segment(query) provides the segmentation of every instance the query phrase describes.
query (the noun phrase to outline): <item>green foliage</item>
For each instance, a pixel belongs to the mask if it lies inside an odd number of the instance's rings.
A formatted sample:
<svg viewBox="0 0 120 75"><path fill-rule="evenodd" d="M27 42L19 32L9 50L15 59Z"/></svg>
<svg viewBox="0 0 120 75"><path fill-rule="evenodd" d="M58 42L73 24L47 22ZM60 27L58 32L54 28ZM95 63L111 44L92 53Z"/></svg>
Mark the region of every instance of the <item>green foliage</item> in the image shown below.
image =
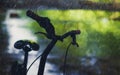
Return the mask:
<svg viewBox="0 0 120 75"><path fill-rule="evenodd" d="M92 0L90 1L96 2L107 3L111 3L115 0Z"/></svg>
<svg viewBox="0 0 120 75"><path fill-rule="evenodd" d="M120 13L118 12L114 12L100 11L82 10L40 10L42 11L37 11L37 14L41 15L39 16L44 16L50 18L51 21L55 28L56 32L56 34L61 35L71 30L79 29L81 30L81 34L77 36L77 40L80 46L79 48L72 46L70 49L70 54L74 56L74 55L78 56L82 56L86 55L91 56L102 56L106 57L110 56L111 57L119 56L120 54L120 35L120 22L118 21L114 21L113 18L120 16ZM61 50L65 50L67 46L71 41L71 40L70 36L69 38L66 38L63 43L59 42L58 41L57 45ZM34 20L32 24L31 22L30 28L35 31L44 31Z"/></svg>

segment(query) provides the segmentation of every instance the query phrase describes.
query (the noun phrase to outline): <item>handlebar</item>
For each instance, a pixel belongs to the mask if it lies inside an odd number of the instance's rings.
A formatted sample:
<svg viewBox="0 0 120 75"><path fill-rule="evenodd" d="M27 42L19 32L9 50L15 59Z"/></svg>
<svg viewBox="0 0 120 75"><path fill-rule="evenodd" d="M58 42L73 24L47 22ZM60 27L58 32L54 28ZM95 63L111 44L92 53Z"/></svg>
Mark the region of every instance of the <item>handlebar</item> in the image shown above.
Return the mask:
<svg viewBox="0 0 120 75"><path fill-rule="evenodd" d="M33 19L37 21L41 27L43 27L46 31L48 33L38 32L36 33L44 34L48 39L52 39L57 38L57 39L62 41L63 39L69 36L71 36L73 40L72 43L73 45L77 45L78 47L78 44L76 42L76 36L74 36L81 33L80 30L73 30L68 32L61 36L57 36L55 33L55 30L53 26L50 22L50 21L47 17L43 17L39 16L30 10L29 10L26 12L27 16L28 16Z"/></svg>

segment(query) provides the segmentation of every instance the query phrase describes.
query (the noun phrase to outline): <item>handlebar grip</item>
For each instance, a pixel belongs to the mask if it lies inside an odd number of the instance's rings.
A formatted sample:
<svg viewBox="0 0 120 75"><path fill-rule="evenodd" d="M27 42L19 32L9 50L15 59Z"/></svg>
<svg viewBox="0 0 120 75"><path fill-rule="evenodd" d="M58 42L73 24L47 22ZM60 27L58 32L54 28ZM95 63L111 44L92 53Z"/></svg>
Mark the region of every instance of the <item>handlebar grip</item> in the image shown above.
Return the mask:
<svg viewBox="0 0 120 75"><path fill-rule="evenodd" d="M43 18L39 16L30 10L29 9L26 13L27 16L37 21L38 21Z"/></svg>
<svg viewBox="0 0 120 75"><path fill-rule="evenodd" d="M80 34L82 32L79 30L73 30L73 32L72 30L70 34Z"/></svg>

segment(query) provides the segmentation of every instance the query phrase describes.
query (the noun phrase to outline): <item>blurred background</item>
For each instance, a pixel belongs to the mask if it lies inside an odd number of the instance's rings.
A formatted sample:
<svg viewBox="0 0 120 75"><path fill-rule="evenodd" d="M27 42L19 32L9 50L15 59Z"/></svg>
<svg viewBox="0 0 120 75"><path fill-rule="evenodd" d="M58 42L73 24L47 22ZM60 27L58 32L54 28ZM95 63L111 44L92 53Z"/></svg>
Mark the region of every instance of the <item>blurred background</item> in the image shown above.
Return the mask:
<svg viewBox="0 0 120 75"><path fill-rule="evenodd" d="M39 26L37 22L26 16L26 12L28 9L31 10L37 14L44 17L48 17L51 21L55 28L56 34L61 35L71 30L75 30L77 29L81 30L81 34L77 36L77 41L79 45L79 47L71 46L68 53L67 60L66 75L120 75L120 58L119 60L120 52L120 1L118 0L75 0L77 1L71 0L57 0L59 1L52 0L54 1L48 0L25 0L27 1L19 0L20 1L14 0L8 0L2 1L0 0L0 43L1 41L0 50L0 75L10 75L10 70L12 65L15 60L19 61L19 63L23 63L23 58L24 53L22 50L18 50L14 48L14 43L19 40L32 40L38 43L40 47L40 51L33 51L28 54L30 54L28 62L28 66L30 65L35 58L41 54L48 44L49 44L50 40L46 38L42 35L37 35L33 33L40 31L45 32L45 30ZM51 52L48 57L45 69L44 75L63 75L63 68L66 49L70 42L71 42L71 38L69 37L62 42L58 41L56 45ZM37 60L30 69L27 75L37 75L37 71L39 63L39 60Z"/></svg>

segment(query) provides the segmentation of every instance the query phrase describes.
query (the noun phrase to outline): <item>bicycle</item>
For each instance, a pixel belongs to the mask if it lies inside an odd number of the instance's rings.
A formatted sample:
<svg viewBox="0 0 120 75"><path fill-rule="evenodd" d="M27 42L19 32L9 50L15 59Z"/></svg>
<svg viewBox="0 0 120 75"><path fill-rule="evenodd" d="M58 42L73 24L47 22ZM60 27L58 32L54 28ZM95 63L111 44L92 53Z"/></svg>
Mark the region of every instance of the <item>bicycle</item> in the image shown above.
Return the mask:
<svg viewBox="0 0 120 75"><path fill-rule="evenodd" d="M28 17L29 17L33 19L38 22L41 27L43 27L46 31L46 33L41 32L37 32L34 34L42 34L46 36L47 38L51 40L51 41L40 56L35 59L28 69L27 68L28 52L32 50L36 50L36 52L39 48L39 45L37 43L33 43L27 40L21 40L16 42L14 46L15 48L19 49L23 49L25 53L24 60L23 64L18 64L17 62L11 67L13 67L12 70L12 74L10 75L27 75L27 72L34 62L40 57L41 57L38 70L38 74L36 75L42 75L44 74L44 70L47 57L52 49L55 45L58 40L63 42L63 40L69 36L71 36L72 40L72 41L69 46L72 44L72 45L76 45L77 47L79 46L77 42L76 41L76 35L80 34L81 33L80 30L73 30L66 33L60 36L61 35L56 35L55 32L55 30L53 26L50 22L49 18L45 17L43 17L39 16L30 10L29 9L26 13ZM66 54L67 56L67 52L66 50ZM66 60L66 55L65 58Z"/></svg>

